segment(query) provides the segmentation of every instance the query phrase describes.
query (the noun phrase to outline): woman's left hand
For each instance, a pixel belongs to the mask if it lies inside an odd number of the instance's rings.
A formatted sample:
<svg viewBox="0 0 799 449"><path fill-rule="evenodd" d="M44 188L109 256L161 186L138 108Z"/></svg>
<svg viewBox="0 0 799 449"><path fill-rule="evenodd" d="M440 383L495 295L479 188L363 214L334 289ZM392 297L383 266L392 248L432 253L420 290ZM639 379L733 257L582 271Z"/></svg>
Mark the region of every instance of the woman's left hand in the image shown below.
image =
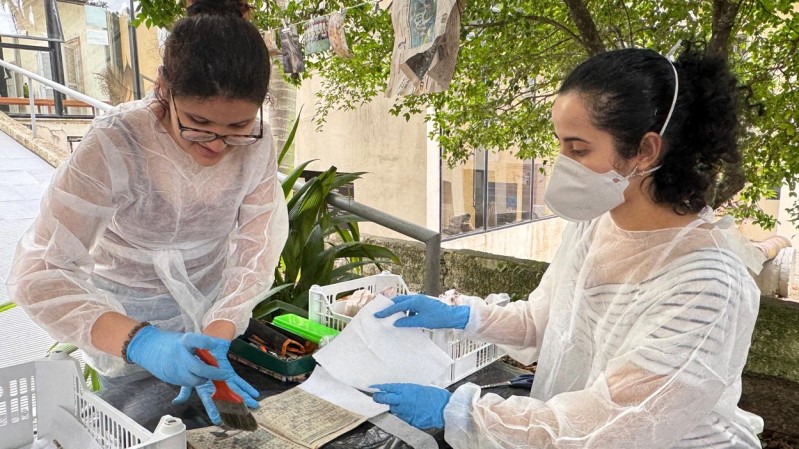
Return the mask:
<svg viewBox="0 0 799 449"><path fill-rule="evenodd" d="M417 428L423 429L444 427L444 409L448 403L451 396L450 392L442 388L405 383L383 384L374 385L370 387L381 390L373 394L373 400L378 403L389 405L391 413Z"/></svg>

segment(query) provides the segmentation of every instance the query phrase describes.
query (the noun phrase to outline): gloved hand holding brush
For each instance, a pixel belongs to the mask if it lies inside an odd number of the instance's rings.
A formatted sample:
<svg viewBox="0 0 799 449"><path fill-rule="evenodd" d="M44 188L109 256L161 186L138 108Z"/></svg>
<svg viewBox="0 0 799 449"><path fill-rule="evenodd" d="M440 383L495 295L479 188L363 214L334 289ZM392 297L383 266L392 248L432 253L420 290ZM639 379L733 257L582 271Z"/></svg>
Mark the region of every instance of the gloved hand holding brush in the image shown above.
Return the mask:
<svg viewBox="0 0 799 449"><path fill-rule="evenodd" d="M258 391L236 374L227 357L230 341L196 333L182 333L163 331L153 326L147 325L137 332L127 347L125 355L126 360L140 365L162 381L183 387L172 404L181 404L188 400L195 387L213 424L221 424L229 411L227 406L231 405L235 410L243 409L243 413L249 415L248 407L256 408L258 404L254 398L258 396ZM230 399L231 404L225 402L221 416L215 391L225 399Z"/></svg>
<svg viewBox="0 0 799 449"><path fill-rule="evenodd" d="M183 386L178 395L171 401L175 405L180 405L188 401L195 389L212 423L216 425L225 424L231 427L247 430L256 430L242 427L237 422L242 420L241 416L250 414L246 407L254 409L258 407L258 391L235 372L227 357L227 350L230 343L225 340L224 351L221 347L209 352L201 349L197 349L197 354L203 362L211 366L217 366L226 373L224 382L210 380L203 384L195 386ZM222 400L226 403L222 407L225 411L219 409L217 399L213 396L221 390L227 390ZM232 392L239 397L241 402L226 393ZM231 406L236 411L231 415L230 411ZM222 387L217 388L217 383L221 383ZM243 402L244 406L236 405Z"/></svg>
<svg viewBox="0 0 799 449"><path fill-rule="evenodd" d="M210 352L199 348L196 353L202 361L212 366L217 366L225 371L230 373L231 377L226 381L222 380L214 380L195 387L182 387L178 396L173 400L173 404L178 405L184 403L189 399L192 389L196 389L210 419L216 425L224 424L229 427L250 431L257 430L257 423L248 408L258 408L258 403L256 399L258 391L237 375L228 361L226 353L215 358Z"/></svg>

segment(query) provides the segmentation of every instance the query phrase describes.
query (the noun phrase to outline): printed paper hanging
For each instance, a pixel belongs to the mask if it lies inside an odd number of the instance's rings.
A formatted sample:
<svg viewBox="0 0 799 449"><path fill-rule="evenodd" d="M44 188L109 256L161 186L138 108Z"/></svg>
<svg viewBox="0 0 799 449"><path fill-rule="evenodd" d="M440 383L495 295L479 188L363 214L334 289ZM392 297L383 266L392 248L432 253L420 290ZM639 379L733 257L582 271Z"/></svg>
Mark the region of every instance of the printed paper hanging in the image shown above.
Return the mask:
<svg viewBox="0 0 799 449"><path fill-rule="evenodd" d="M301 48L298 34L295 28L285 28L280 31L280 39L282 51L282 56L284 72L291 75L294 78L298 78L300 73L304 72L304 55Z"/></svg>
<svg viewBox="0 0 799 449"><path fill-rule="evenodd" d="M278 49L275 37L275 30L266 30L263 34L263 39L268 51L269 57L276 57L281 55L281 51Z"/></svg>
<svg viewBox="0 0 799 449"><path fill-rule="evenodd" d="M328 21L327 17L315 17L305 23L302 39L305 49L305 54L309 55L329 50L331 46L328 34Z"/></svg>
<svg viewBox="0 0 799 449"><path fill-rule="evenodd" d="M328 34L331 48L334 54L346 58L351 58L352 56L348 46L345 34L345 10L343 9L339 12L335 12L330 15L328 21Z"/></svg>
<svg viewBox="0 0 799 449"><path fill-rule="evenodd" d="M392 21L395 37L391 66L391 74L386 92L387 96L440 92L447 89L454 73L459 47L460 19L464 4L462 0L395 0L392 5Z"/></svg>

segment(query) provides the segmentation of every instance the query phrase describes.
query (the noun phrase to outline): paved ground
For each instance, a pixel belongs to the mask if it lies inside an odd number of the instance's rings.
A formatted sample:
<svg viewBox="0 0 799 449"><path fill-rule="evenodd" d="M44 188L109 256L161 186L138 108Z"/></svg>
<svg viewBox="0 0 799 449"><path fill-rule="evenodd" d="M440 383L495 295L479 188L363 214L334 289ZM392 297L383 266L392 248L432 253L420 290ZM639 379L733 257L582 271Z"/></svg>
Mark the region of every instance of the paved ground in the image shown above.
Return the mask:
<svg viewBox="0 0 799 449"><path fill-rule="evenodd" d="M0 304L9 300L5 284L9 272L17 241L38 214L40 199L54 171L54 168L11 138L0 131ZM45 332L32 322L19 307L0 313L0 368L43 357L54 341Z"/></svg>

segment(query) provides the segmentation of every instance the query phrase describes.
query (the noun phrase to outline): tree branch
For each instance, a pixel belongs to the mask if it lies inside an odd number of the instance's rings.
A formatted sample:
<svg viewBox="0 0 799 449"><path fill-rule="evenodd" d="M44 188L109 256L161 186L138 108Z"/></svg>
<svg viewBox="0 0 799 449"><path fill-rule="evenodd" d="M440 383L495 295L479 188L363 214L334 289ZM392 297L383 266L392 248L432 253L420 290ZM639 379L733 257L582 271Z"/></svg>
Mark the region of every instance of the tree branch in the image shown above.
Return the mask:
<svg viewBox="0 0 799 449"><path fill-rule="evenodd" d="M633 35L632 26L629 9L626 4L626 0L620 0L619 3L621 4L625 14L627 24L628 32L628 39L629 37L628 46L634 46L633 39Z"/></svg>
<svg viewBox="0 0 799 449"><path fill-rule="evenodd" d="M537 15L520 15L510 19L493 22L483 23L470 23L462 25L465 29L478 28L482 29L486 28L499 27L505 26L516 22L521 19L538 22L544 24L550 25L562 31L568 35L579 44L584 46L584 43L576 33L563 24L551 18Z"/></svg>
<svg viewBox="0 0 799 449"><path fill-rule="evenodd" d="M559 29L568 35L574 40L581 45L584 45L584 43L580 37L573 31L565 25L555 20L548 17L535 15L525 15L521 17L531 21L535 21L553 26L558 29Z"/></svg>
<svg viewBox="0 0 799 449"><path fill-rule="evenodd" d="M563 0L569 9L572 18L579 32L579 41L586 49L590 56L606 51L606 48L602 40L592 16L583 0Z"/></svg>

